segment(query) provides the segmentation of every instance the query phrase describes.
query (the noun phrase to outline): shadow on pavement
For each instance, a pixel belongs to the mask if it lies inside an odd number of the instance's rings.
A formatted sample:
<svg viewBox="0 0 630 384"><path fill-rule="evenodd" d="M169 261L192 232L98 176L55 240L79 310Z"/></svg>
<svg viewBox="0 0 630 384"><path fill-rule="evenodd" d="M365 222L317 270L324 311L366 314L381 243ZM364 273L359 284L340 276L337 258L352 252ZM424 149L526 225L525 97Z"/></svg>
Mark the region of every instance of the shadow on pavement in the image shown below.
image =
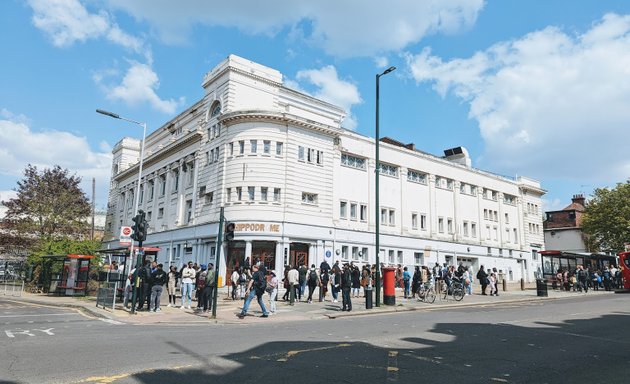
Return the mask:
<svg viewBox="0 0 630 384"><path fill-rule="evenodd" d="M279 341L258 345L255 339L250 341L254 347L241 353L227 354L217 358L209 358L205 355L220 350L221 346L209 345L208 351L192 351L177 343L169 342L169 346L190 357L191 368L148 371L132 376L136 383L257 383L274 381L282 384L292 382L303 384L328 382L337 383L485 383L628 383L623 368L630 364L630 357L627 352L630 341L626 331L630 318L626 312L589 319L577 319L560 323L538 323L528 326L507 324L441 323L426 332L419 330L419 336L402 339L407 348L386 348L362 342L327 342Z"/></svg>

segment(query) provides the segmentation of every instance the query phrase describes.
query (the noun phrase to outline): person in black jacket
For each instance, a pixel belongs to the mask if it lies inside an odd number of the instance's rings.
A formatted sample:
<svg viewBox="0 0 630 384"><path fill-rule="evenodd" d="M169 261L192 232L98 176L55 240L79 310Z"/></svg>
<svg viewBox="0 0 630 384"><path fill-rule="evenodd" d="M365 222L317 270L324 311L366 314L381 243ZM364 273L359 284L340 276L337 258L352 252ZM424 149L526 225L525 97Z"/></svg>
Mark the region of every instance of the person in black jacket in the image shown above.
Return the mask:
<svg viewBox="0 0 630 384"><path fill-rule="evenodd" d="M481 265L479 270L476 276L479 281L481 285L482 291L482 295L487 295L486 292L487 287L489 282L488 276L485 270L483 265Z"/></svg>
<svg viewBox="0 0 630 384"><path fill-rule="evenodd" d="M342 301L342 311L348 311L348 312L352 310L352 305L350 296L352 285L352 277L351 273L350 268L348 264L344 264L342 273L341 274L341 279Z"/></svg>
<svg viewBox="0 0 630 384"><path fill-rule="evenodd" d="M161 311L160 306L160 299L163 291L163 287L168 281L168 277L167 273L163 269L163 265L158 263L156 270L152 274L152 279L151 295L149 311L156 312Z"/></svg>
<svg viewBox="0 0 630 384"><path fill-rule="evenodd" d="M151 291L151 260L145 260L144 265L138 272L138 275L140 279L140 288L137 293L138 305L136 309L139 311L143 309L145 301L147 304L147 311L150 307Z"/></svg>

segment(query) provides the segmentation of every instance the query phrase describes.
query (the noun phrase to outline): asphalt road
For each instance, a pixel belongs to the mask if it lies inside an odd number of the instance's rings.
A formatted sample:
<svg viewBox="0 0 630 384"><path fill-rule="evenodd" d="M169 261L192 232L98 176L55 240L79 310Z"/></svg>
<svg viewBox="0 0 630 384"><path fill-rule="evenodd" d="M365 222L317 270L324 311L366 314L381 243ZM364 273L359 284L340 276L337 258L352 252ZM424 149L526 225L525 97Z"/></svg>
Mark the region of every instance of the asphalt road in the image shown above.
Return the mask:
<svg viewBox="0 0 630 384"><path fill-rule="evenodd" d="M629 383L630 379L622 376L630 364L628 325L630 321L630 295L584 296L574 298L501 305L375 315L339 319L281 323L270 318L268 322L253 324L217 325L146 326L118 325L84 317L73 311L11 304L0 299L0 317L0 331L0 381L10 383L216 383L296 382L301 384L326 382L337 383L615 383ZM25 330L34 335L12 332ZM50 336L43 331L52 328Z"/></svg>

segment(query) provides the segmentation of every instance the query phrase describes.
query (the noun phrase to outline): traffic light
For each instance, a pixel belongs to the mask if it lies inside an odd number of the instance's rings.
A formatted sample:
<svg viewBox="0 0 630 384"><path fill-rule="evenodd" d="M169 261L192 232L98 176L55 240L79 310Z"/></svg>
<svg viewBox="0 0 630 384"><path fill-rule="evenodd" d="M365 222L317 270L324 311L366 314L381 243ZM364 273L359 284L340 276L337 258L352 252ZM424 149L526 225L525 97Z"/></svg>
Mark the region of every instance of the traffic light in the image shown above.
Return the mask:
<svg viewBox="0 0 630 384"><path fill-rule="evenodd" d="M132 226L133 234L132 232L131 238L139 242L146 240L147 232L147 223L145 219L145 213L143 210L139 210L138 213L132 220L134 223Z"/></svg>
<svg viewBox="0 0 630 384"><path fill-rule="evenodd" d="M226 224L225 233L225 241L231 241L234 239L235 223L231 222L229 222Z"/></svg>

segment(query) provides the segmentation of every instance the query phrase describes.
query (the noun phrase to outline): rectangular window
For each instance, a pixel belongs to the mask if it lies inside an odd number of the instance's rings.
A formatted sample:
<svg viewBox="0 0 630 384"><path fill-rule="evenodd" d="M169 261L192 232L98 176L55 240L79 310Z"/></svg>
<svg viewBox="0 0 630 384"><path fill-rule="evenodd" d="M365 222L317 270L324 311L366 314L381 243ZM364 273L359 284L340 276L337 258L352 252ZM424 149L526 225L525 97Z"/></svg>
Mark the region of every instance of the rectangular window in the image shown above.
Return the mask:
<svg viewBox="0 0 630 384"><path fill-rule="evenodd" d="M381 174L396 177L398 177L398 167L394 165L387 164L381 163L380 166Z"/></svg>
<svg viewBox="0 0 630 384"><path fill-rule="evenodd" d="M486 209L484 209L484 219L487 220L488 220L488 210Z"/></svg>
<svg viewBox="0 0 630 384"><path fill-rule="evenodd" d="M164 215L164 208L160 208L158 209L158 213L157 217L158 219L162 219Z"/></svg>
<svg viewBox="0 0 630 384"><path fill-rule="evenodd" d="M234 144L235 143L232 142L228 143L228 150L229 156L233 156L234 152Z"/></svg>
<svg viewBox="0 0 630 384"><path fill-rule="evenodd" d="M141 185L140 188L139 203L141 204L143 202L144 196L144 185Z"/></svg>
<svg viewBox="0 0 630 384"><path fill-rule="evenodd" d="M418 216L416 213L412 213L411 218L411 225L412 229L416 230L418 226Z"/></svg>
<svg viewBox="0 0 630 384"><path fill-rule="evenodd" d="M360 207L360 221L364 222L367 221L368 214L367 211L367 205L363 204L361 204Z"/></svg>
<svg viewBox="0 0 630 384"><path fill-rule="evenodd" d="M440 217L439 219L438 217L438 232L440 233L444 233L444 219Z"/></svg>
<svg viewBox="0 0 630 384"><path fill-rule="evenodd" d="M347 202L345 201L340 201L340 209L339 214L341 219L346 219L347 217Z"/></svg>
<svg viewBox="0 0 630 384"><path fill-rule="evenodd" d="M267 140L264 140L263 143L263 152L264 154L268 154L270 153L270 149L271 141Z"/></svg>
<svg viewBox="0 0 630 384"><path fill-rule="evenodd" d="M350 206L350 219L353 220L357 220L357 204L355 203L351 203Z"/></svg>
<svg viewBox="0 0 630 384"><path fill-rule="evenodd" d="M280 202L281 198L281 189L279 188L274 188L274 202Z"/></svg>
<svg viewBox="0 0 630 384"><path fill-rule="evenodd" d="M361 256L363 261L366 262L368 261L368 249L367 247L363 247L361 252Z"/></svg>
<svg viewBox="0 0 630 384"><path fill-rule="evenodd" d="M453 220L450 218L448 218L447 221L447 229L449 234L453 234L454 233Z"/></svg>
<svg viewBox="0 0 630 384"><path fill-rule="evenodd" d="M348 260L349 257L348 252L348 246L342 246L342 250L341 255L343 260Z"/></svg>
<svg viewBox="0 0 630 384"><path fill-rule="evenodd" d="M489 240L491 240L491 230L490 225L486 225L487 237L486 239Z"/></svg>
<svg viewBox="0 0 630 384"><path fill-rule="evenodd" d="M317 151L317 156L316 161L318 165L322 165L323 163L323 159L324 155L323 151Z"/></svg>
<svg viewBox="0 0 630 384"><path fill-rule="evenodd" d="M146 215L146 219L149 223L151 220L152 216L152 212L150 211L148 211Z"/></svg>
<svg viewBox="0 0 630 384"><path fill-rule="evenodd" d="M341 163L342 165L354 168L361 169L365 169L366 165L366 163L365 159L347 154L342 154L341 157Z"/></svg>
<svg viewBox="0 0 630 384"><path fill-rule="evenodd" d="M219 147L217 147L216 149L215 147L213 161L216 162L218 162L219 158Z"/></svg>
<svg viewBox="0 0 630 384"><path fill-rule="evenodd" d="M192 220L192 200L187 200L186 203L186 223L190 223Z"/></svg>
<svg viewBox="0 0 630 384"><path fill-rule="evenodd" d="M213 192L207 192L205 195L205 204L212 204L213 200Z"/></svg>
<svg viewBox="0 0 630 384"><path fill-rule="evenodd" d="M463 224L463 236L468 237L469 235L469 223L466 221L464 221Z"/></svg>
<svg viewBox="0 0 630 384"><path fill-rule="evenodd" d="M315 161L315 150L310 148L307 151L307 162L311 163Z"/></svg>
<svg viewBox="0 0 630 384"><path fill-rule="evenodd" d="M154 195L154 188L155 184L153 180L149 182L148 192L149 192L148 200L151 201L153 199Z"/></svg>
<svg viewBox="0 0 630 384"><path fill-rule="evenodd" d="M510 231L507 227L505 230L505 240L508 244L510 241Z"/></svg>
<svg viewBox="0 0 630 384"><path fill-rule="evenodd" d="M248 200L250 201L254 201L255 197L255 187L253 186L248 186Z"/></svg>
<svg viewBox="0 0 630 384"><path fill-rule="evenodd" d="M513 240L515 244L518 244L518 232L517 228L514 228L513 231Z"/></svg>
<svg viewBox="0 0 630 384"><path fill-rule="evenodd" d="M497 222L498 222L498 213L497 211L493 211L494 215L494 221Z"/></svg>
<svg viewBox="0 0 630 384"><path fill-rule="evenodd" d="M509 224L509 217L508 213L505 213L505 224Z"/></svg>
<svg viewBox="0 0 630 384"><path fill-rule="evenodd" d="M414 264L419 266L424 265L424 257L423 252L414 252Z"/></svg>
<svg viewBox="0 0 630 384"><path fill-rule="evenodd" d="M313 193L302 192L302 202L306 204L309 204L316 205L318 201L318 195Z"/></svg>
<svg viewBox="0 0 630 384"><path fill-rule="evenodd" d="M397 260L398 264L402 264L403 262L403 251L399 251L401 250L397 251Z"/></svg>
<svg viewBox="0 0 630 384"><path fill-rule="evenodd" d="M283 143L281 142L276 142L276 154L277 156L281 156L283 153Z"/></svg>
<svg viewBox="0 0 630 384"><path fill-rule="evenodd" d="M353 246L352 249L352 260L357 261L359 260L359 247Z"/></svg>
<svg viewBox="0 0 630 384"><path fill-rule="evenodd" d="M231 194L231 188L226 188L226 198L227 202L231 202L232 197Z"/></svg>
<svg viewBox="0 0 630 384"><path fill-rule="evenodd" d="M389 256L389 262L390 264L394 264L395 262L394 258L395 254L395 251L393 250L389 250L388 254Z"/></svg>
<svg viewBox="0 0 630 384"><path fill-rule="evenodd" d="M266 187L261 187L261 201L267 201L268 199L268 188Z"/></svg>
<svg viewBox="0 0 630 384"><path fill-rule="evenodd" d="M409 169L407 175L407 180L413 182L423 184L427 184L427 175L424 173L417 171Z"/></svg>
<svg viewBox="0 0 630 384"><path fill-rule="evenodd" d="M239 148L239 154L242 155L244 154L244 142L245 141L241 140L238 142Z"/></svg>
<svg viewBox="0 0 630 384"><path fill-rule="evenodd" d="M497 241L498 241L498 227L496 226L493 227L494 236L494 240Z"/></svg>
<svg viewBox="0 0 630 384"><path fill-rule="evenodd" d="M187 186L192 186L194 181L194 165L193 163L189 163L187 167Z"/></svg>
<svg viewBox="0 0 630 384"><path fill-rule="evenodd" d="M298 160L300 161L304 161L305 159L305 148L301 146L299 146L298 149Z"/></svg>
<svg viewBox="0 0 630 384"><path fill-rule="evenodd" d="M242 187L236 187L237 202L238 201L242 201Z"/></svg>
<svg viewBox="0 0 630 384"><path fill-rule="evenodd" d="M173 187L172 191L174 192L178 191L179 181L179 173L177 170L172 172L173 178Z"/></svg>
<svg viewBox="0 0 630 384"><path fill-rule="evenodd" d="M487 254L488 256L492 255L492 249L491 247L487 247Z"/></svg>
<svg viewBox="0 0 630 384"><path fill-rule="evenodd" d="M395 210L391 209L389 211L389 225L391 226L395 225Z"/></svg>
<svg viewBox="0 0 630 384"><path fill-rule="evenodd" d="M474 222L472 222L471 225L471 234L473 238L476 238L477 236L477 224Z"/></svg>
<svg viewBox="0 0 630 384"><path fill-rule="evenodd" d="M426 230L427 228L427 218L425 214L421 214L420 217L420 229L422 230Z"/></svg>
<svg viewBox="0 0 630 384"><path fill-rule="evenodd" d="M252 154L256 154L257 152L257 140L250 140L250 153Z"/></svg>

